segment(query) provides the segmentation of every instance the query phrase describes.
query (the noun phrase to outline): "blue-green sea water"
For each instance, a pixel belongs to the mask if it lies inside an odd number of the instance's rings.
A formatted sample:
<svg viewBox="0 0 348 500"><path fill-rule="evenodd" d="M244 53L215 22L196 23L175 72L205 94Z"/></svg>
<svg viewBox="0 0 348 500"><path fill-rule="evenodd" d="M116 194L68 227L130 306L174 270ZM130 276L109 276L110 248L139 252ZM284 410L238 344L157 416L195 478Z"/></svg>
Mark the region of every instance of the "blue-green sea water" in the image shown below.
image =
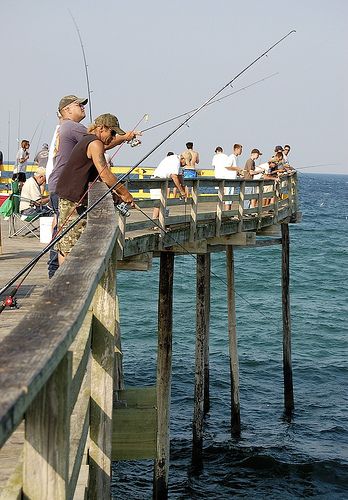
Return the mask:
<svg viewBox="0 0 348 500"><path fill-rule="evenodd" d="M192 470L191 463L195 330L195 261L191 256L177 257L175 264L172 400L171 411L171 457L169 481L169 498L178 499L277 498L348 498L348 370L347 366L348 230L348 175L300 175L302 223L290 226L291 250L291 291L292 341L295 412L291 424L283 418L281 291L280 284L281 250L279 246L235 251L235 261L238 341L240 365L240 390L242 431L240 440L230 438L230 389L227 326L226 287L216 276L212 276L211 291L210 357L211 409L205 423L203 469L199 472ZM119 272L118 284L121 304L122 345L127 386L155 385L158 281L158 261L154 261L153 270L147 273ZM152 494L153 461L113 463L113 499L149 499ZM225 254L212 255L212 271L225 280Z"/></svg>

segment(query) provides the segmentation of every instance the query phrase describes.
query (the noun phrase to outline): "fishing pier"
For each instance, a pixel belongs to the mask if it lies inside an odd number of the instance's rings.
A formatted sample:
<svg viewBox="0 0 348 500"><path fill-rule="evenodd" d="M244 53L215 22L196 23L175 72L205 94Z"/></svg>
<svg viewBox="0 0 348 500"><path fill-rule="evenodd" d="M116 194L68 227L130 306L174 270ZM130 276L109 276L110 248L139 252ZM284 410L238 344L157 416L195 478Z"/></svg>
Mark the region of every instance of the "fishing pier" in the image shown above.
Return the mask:
<svg viewBox="0 0 348 500"><path fill-rule="evenodd" d="M168 180L158 179L127 180L127 187L135 194L137 209L132 210L129 218L117 215L110 194L88 214L87 228L64 264L49 282L46 277L46 261L45 257L26 280L26 293L18 294L19 310L4 309L0 319L0 447L0 499L110 499L111 465L112 460L129 460L154 459L153 498L167 498L170 466L170 420L173 305L173 278L176 255L185 255L196 264L196 329L195 384L192 432L193 461L202 460L204 417L211 410L209 396L210 258L212 252L225 252L226 258L228 329L226 336L230 356L231 412L231 435L237 436L241 433L238 351L235 297L234 252L238 249L280 245L282 250L281 275L282 287L284 400L285 413L290 417L294 406L291 359L291 334L289 276L289 224L300 222L297 179L295 174L282 176L279 182L267 181L221 180L203 177L187 182L193 191L187 202L167 197ZM124 387L117 278L119 272L146 272L157 257L160 261L159 270L157 378L155 387ZM43 247L33 238L7 239L6 222L2 222L1 282L7 281ZM90 192L89 204L98 199L106 189L103 183L97 183ZM149 200L149 187L162 190L160 200ZM151 219L153 206L159 206L158 230ZM224 187L235 187L234 195L224 195ZM231 210L226 210L226 202L232 202ZM247 195L249 186L255 189Z"/></svg>

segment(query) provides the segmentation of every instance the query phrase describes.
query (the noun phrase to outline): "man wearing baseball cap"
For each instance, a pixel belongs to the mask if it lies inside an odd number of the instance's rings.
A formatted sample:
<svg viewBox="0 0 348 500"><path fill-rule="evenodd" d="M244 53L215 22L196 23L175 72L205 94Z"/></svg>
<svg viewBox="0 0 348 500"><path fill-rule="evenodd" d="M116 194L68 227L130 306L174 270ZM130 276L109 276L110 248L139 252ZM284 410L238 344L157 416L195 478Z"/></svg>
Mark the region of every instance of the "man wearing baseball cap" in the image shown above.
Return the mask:
<svg viewBox="0 0 348 500"><path fill-rule="evenodd" d="M84 106L88 103L88 99L74 95L66 95L60 99L58 107L58 115L60 118L60 125L57 133L55 147L55 153L53 161L53 168L48 180L48 189L50 193L50 203L54 211L57 219L58 217L58 205L59 201L56 192L56 187L61 173L68 161L74 147L87 133L86 127L80 123L86 117ZM110 149L123 142L133 139L137 133L132 131L126 132L122 131L116 133L111 142L104 149ZM53 249L50 254L50 259L48 263L48 272L50 279L58 268L58 258L56 253ZM56 227L52 234L55 235Z"/></svg>
<svg viewBox="0 0 348 500"><path fill-rule="evenodd" d="M87 196L88 184L99 177L109 188L117 183L117 177L113 175L107 164L104 154L105 148L111 144L116 134L125 135L125 133L120 127L117 117L108 113L97 117L94 122L89 128L87 133L74 147L68 161L61 172L56 187L56 192L59 198L59 226L64 228L79 216L79 212L84 211L87 204ZM86 220L82 220L57 243L59 265L63 262L81 235L86 224ZM113 192L124 202L133 205L133 197L121 183Z"/></svg>

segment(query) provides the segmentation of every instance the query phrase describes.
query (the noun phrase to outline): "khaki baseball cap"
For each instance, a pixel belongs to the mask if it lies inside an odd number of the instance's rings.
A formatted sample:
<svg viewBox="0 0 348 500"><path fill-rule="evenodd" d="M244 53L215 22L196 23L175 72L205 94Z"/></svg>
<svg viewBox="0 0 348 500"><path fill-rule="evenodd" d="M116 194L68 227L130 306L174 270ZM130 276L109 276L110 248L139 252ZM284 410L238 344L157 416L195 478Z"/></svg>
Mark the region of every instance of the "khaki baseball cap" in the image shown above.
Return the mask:
<svg viewBox="0 0 348 500"><path fill-rule="evenodd" d="M68 95L63 97L62 97L59 103L58 110L60 111L65 107L74 102L78 102L78 103L83 105L87 104L88 100L87 98L80 98L74 95Z"/></svg>
<svg viewBox="0 0 348 500"><path fill-rule="evenodd" d="M109 128L114 130L117 134L121 135L125 135L126 132L124 131L120 128L118 118L111 114L107 113L99 116L95 119L95 125L100 126L104 125L105 126Z"/></svg>

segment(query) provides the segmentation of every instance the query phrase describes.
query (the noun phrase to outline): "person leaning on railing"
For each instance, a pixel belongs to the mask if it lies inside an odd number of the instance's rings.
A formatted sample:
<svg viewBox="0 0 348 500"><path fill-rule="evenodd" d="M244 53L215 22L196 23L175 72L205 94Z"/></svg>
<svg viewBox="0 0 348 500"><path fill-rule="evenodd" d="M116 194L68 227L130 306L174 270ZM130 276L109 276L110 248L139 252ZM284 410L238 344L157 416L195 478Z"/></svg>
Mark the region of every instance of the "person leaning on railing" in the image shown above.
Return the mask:
<svg viewBox="0 0 348 500"><path fill-rule="evenodd" d="M89 183L95 181L98 177L110 188L117 183L117 178L111 171L107 164L105 157L105 146L111 143L117 134L121 136L126 134L120 127L116 116L109 114L104 114L97 117L88 129L88 133L77 143L73 149L70 157L60 174L56 187L56 192L59 198L59 217L58 226L63 229L80 216L86 210L88 187ZM82 219L58 242L57 246L59 265L61 265L82 234L86 225L86 220ZM124 203L134 206L133 197L123 185L119 184L113 191Z"/></svg>

